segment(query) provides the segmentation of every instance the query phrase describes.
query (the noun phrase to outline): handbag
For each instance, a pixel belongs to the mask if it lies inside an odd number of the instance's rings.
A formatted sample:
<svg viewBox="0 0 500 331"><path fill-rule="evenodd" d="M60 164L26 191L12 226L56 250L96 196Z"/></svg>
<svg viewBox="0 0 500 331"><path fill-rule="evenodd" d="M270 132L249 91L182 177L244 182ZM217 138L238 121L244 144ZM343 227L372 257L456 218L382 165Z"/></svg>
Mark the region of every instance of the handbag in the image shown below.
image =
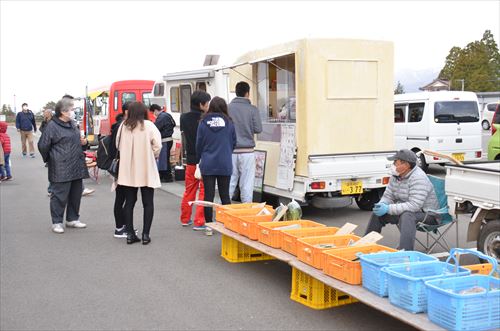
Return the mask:
<svg viewBox="0 0 500 331"><path fill-rule="evenodd" d="M119 137L117 150L115 158L112 160L110 165L107 171L110 174L116 179L118 178L119 171L120 151L121 131L122 131L123 123L120 127Z"/></svg>

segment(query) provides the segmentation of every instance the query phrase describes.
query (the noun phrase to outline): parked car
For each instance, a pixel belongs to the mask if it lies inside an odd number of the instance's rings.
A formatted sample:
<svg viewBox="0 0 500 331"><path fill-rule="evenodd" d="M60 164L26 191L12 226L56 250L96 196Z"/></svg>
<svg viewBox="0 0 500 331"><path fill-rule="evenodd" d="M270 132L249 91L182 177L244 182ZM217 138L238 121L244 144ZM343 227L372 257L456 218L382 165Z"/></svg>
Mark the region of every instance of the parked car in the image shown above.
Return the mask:
<svg viewBox="0 0 500 331"><path fill-rule="evenodd" d="M492 118L492 135L489 141L488 146L488 160L500 160L500 104L497 104L496 109Z"/></svg>
<svg viewBox="0 0 500 331"><path fill-rule="evenodd" d="M494 103L490 103L486 104L481 112L481 117L482 119L481 123L484 130L489 130L491 126L494 113L498 106L499 106L500 102L492 102Z"/></svg>

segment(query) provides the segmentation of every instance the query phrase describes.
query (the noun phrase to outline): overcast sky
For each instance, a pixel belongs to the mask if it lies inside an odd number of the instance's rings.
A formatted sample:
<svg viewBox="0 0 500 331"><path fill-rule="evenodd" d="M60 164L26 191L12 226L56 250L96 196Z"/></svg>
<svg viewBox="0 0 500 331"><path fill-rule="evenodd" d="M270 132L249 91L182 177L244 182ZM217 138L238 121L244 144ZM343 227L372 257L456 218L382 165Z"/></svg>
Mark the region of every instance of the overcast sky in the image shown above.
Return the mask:
<svg viewBox="0 0 500 331"><path fill-rule="evenodd" d="M375 39L393 41L395 46L395 71L430 69L440 70L451 47L456 46L463 47L469 42L481 39L484 30L490 29L499 44L500 1L348 1L275 1L240 2L230 1L108 1L1 1L0 3L0 104L14 104L14 93L18 111L22 102L27 102L32 110L37 111L49 101L55 101L67 92L75 96L84 96L86 84L91 88L109 84L114 81L126 79L160 79L164 73L202 67L205 54L221 54L220 64L231 64L238 56L251 50L306 37Z"/></svg>

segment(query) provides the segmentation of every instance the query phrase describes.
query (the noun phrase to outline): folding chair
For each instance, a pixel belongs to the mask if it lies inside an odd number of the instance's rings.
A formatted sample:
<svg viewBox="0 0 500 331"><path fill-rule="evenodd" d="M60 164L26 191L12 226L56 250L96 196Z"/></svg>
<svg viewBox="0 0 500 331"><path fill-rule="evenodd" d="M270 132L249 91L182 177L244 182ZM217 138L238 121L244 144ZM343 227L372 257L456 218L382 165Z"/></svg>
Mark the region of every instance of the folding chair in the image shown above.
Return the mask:
<svg viewBox="0 0 500 331"><path fill-rule="evenodd" d="M422 245L426 251L426 253L431 253L434 248L438 245L442 247L446 251L450 251L450 247L444 236L454 224L456 228L456 247L458 247L458 223L457 225L458 218L450 215L445 190L445 180L434 176L428 175L429 179L433 185L439 204L439 210L429 210L422 221L417 223L417 230L426 234L426 239L425 244L416 237L416 241ZM429 216L434 216L436 220L437 224L427 224L426 221Z"/></svg>

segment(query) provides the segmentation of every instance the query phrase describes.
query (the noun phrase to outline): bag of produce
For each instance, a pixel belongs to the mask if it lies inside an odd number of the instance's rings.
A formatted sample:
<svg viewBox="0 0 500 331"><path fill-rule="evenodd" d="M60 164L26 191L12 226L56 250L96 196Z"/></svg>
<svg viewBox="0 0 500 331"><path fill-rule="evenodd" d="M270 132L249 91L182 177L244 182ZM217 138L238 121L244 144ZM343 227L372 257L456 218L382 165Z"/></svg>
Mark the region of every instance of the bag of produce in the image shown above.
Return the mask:
<svg viewBox="0 0 500 331"><path fill-rule="evenodd" d="M300 220L302 216L302 211L300 205L294 200L293 200L287 205L286 220L289 221L296 220Z"/></svg>

